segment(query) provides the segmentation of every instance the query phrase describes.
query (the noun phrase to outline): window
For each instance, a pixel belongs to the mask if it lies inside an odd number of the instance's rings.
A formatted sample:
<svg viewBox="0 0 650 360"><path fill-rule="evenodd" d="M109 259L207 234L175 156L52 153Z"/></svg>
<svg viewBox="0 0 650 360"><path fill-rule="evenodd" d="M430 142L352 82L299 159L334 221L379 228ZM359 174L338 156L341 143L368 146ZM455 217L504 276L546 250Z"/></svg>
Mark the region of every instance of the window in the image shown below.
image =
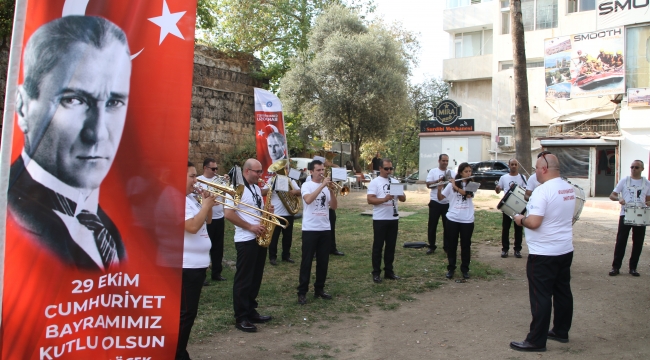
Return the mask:
<svg viewBox="0 0 650 360"><path fill-rule="evenodd" d="M626 74L626 86L629 88L639 88L650 87L650 26L641 26L637 27L628 27L626 30L626 51L624 55L624 62Z"/></svg>
<svg viewBox="0 0 650 360"><path fill-rule="evenodd" d="M586 11L595 10L595 0L568 0L567 3L568 8L566 12L571 13Z"/></svg>
<svg viewBox="0 0 650 360"><path fill-rule="evenodd" d="M526 65L527 68L535 68L544 67L544 64L543 59L528 59ZM513 61L503 61L499 62L499 71L505 70L513 68Z"/></svg>
<svg viewBox="0 0 650 360"><path fill-rule="evenodd" d="M447 0L446 4L446 8L448 9L466 6L478 4L486 2L490 2L493 0Z"/></svg>
<svg viewBox="0 0 650 360"><path fill-rule="evenodd" d="M493 164L494 170L509 170L507 166L500 162L496 162Z"/></svg>
<svg viewBox="0 0 650 360"><path fill-rule="evenodd" d="M469 57L490 54L492 53L492 43L493 33L491 28L487 30L455 34L454 39L454 58Z"/></svg>
<svg viewBox="0 0 650 360"><path fill-rule="evenodd" d="M524 31L529 31L553 28L558 28L558 0L521 0L522 18L524 29ZM510 16L509 1L503 0L501 4L502 30L502 34L506 34L510 33Z"/></svg>

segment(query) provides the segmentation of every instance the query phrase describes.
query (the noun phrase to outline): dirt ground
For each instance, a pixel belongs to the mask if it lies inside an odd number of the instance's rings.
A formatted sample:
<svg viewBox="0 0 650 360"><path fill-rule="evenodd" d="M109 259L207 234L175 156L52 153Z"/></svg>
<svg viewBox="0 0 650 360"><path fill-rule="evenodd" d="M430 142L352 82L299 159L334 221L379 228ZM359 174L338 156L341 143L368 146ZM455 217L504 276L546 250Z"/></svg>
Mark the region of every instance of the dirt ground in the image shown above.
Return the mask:
<svg viewBox="0 0 650 360"><path fill-rule="evenodd" d="M548 340L546 353L524 353L510 350L509 341L522 341L526 336L531 318L525 269L527 248L524 240L523 259L500 257L500 246L474 245L474 259L502 269L506 276L490 281L472 279L465 283L447 281L438 289L414 296L416 301L402 303L396 311L386 311L375 308L366 313L341 316L337 322L320 321L310 328L281 326L272 323L260 325L258 333L244 333L235 329L190 346L189 351L194 359L312 359L325 358L348 359L535 359L650 359L650 270L648 248L642 254L638 270L642 277L634 278L625 271L631 248L629 243L621 275L614 277L607 276L611 266L618 217L617 212L585 208L580 219L574 227L574 256L572 268L572 288L574 299L574 315L569 344ZM338 206L365 209L365 192L353 192ZM497 203L492 192L479 192L476 201L477 208L494 209ZM408 191L408 204L428 204L428 193Z"/></svg>

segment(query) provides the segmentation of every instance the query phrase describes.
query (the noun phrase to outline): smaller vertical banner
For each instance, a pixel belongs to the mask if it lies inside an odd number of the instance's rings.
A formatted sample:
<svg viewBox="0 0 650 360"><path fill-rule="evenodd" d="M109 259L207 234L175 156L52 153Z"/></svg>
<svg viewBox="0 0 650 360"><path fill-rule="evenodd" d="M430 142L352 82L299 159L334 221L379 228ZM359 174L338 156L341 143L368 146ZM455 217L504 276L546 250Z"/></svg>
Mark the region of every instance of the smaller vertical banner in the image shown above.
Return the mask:
<svg viewBox="0 0 650 360"><path fill-rule="evenodd" d="M257 158L260 162L265 170L276 161L288 158L288 154L283 115L282 112L282 105L278 97L272 93L263 89L255 88L254 91L255 107L256 139ZM262 177L265 182L272 176L267 171Z"/></svg>

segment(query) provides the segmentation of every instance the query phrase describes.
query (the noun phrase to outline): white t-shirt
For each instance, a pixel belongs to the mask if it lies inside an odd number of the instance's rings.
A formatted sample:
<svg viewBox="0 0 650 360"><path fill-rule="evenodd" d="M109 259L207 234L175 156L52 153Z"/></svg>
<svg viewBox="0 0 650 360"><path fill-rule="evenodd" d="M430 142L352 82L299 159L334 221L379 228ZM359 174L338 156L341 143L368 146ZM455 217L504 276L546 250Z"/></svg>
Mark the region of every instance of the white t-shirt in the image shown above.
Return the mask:
<svg viewBox="0 0 650 360"><path fill-rule="evenodd" d="M371 181L368 186L367 195L375 195L377 198L382 199L388 195L389 180L380 176ZM394 212L393 207L393 201L388 201L381 204L373 206L373 220L398 220L399 216L393 216ZM398 198L394 199L395 208L398 208Z"/></svg>
<svg viewBox="0 0 650 360"><path fill-rule="evenodd" d="M459 223L474 223L474 214L473 197L464 199L462 195L458 192L454 192L453 186L450 182L441 192L444 197L449 200L449 209L446 215L447 219ZM463 190L466 183L462 182Z"/></svg>
<svg viewBox="0 0 650 360"><path fill-rule="evenodd" d="M621 197L625 200L626 204L630 205L635 202L645 203L646 196L650 195L650 181L644 178L638 179L630 179L630 186L628 189L627 182L628 177L626 177L621 179L613 191L619 194L619 197ZM625 213L624 209L625 207L621 205L621 210L620 214L622 217ZM645 187L642 191L644 181L645 183Z"/></svg>
<svg viewBox="0 0 650 360"><path fill-rule="evenodd" d="M262 208L264 205L261 190L256 184L249 184L249 187L244 186L244 190L240 202L256 207ZM257 237L254 233L242 228L235 226L234 242L240 242L249 241L254 239ZM246 222L250 224L256 225L260 224L260 220L250 215L244 213L240 211L236 211L237 215ZM254 214L260 216L261 216L261 212L247 206L242 205L238 205L237 208ZM229 207L235 207L232 198L228 195L226 202Z"/></svg>
<svg viewBox="0 0 650 360"><path fill-rule="evenodd" d="M501 176L498 182L498 186L500 186L502 190L503 191L507 191L509 190L512 183L516 183L518 185L523 189L527 189L524 181L525 177L523 179L521 174L514 175L506 174L502 176Z"/></svg>
<svg viewBox="0 0 650 360"><path fill-rule="evenodd" d="M274 209L274 213L280 216L289 216L293 215L289 213L285 207L276 191L272 192L271 203L273 205ZM292 179L291 180L292 189L299 189L299 187L296 181Z"/></svg>
<svg viewBox="0 0 650 360"><path fill-rule="evenodd" d="M541 185L537 180L536 173L532 174L534 175L531 175L527 182L526 189L528 191L534 191L535 188Z"/></svg>
<svg viewBox="0 0 650 360"><path fill-rule="evenodd" d="M208 236L206 224L204 223L196 234L194 234L184 231L183 265L183 268L207 268L210 263L210 257L209 253L211 248L211 242ZM186 196L185 203L185 221L193 218L201 211L201 206L192 194Z"/></svg>
<svg viewBox="0 0 650 360"><path fill-rule="evenodd" d="M212 209L212 219L219 219L224 217L223 205L221 204L215 204ZM202 175L201 175L196 178L202 180L209 181L213 181L214 178L210 179ZM198 183L202 188L207 190L208 186L202 183ZM217 200L222 201L224 201L224 199L218 196Z"/></svg>
<svg viewBox="0 0 650 360"><path fill-rule="evenodd" d="M326 186L321 190L319 195L314 200L311 204L307 204L304 200L305 196L314 192L319 188L321 184L311 181L304 183L301 189L301 195L303 199L303 210L302 231L321 231L330 230L329 213L330 191Z"/></svg>
<svg viewBox="0 0 650 360"><path fill-rule="evenodd" d="M452 178L456 176L456 172L454 170L448 169L444 171L437 168L435 168L430 170L426 178L426 182L437 182L441 176L444 176L446 171L450 171ZM449 204L449 199L446 198L441 201L438 200L437 195L437 188L432 188L430 194L430 199L441 204Z"/></svg>
<svg viewBox="0 0 650 360"><path fill-rule="evenodd" d="M552 256L562 255L573 251L572 236L572 220L575 207L575 193L574 186L558 177L539 185L531 196L526 207L528 215L534 215L543 216L543 220L540 226L536 229L525 228L525 235L530 254Z"/></svg>

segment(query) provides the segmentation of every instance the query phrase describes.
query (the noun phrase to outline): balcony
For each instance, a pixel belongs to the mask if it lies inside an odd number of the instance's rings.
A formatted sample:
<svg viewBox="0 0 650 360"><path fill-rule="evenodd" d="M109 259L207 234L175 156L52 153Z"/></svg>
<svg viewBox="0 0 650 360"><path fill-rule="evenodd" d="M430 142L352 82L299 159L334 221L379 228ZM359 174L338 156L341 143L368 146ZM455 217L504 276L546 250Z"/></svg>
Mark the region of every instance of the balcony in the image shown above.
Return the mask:
<svg viewBox="0 0 650 360"><path fill-rule="evenodd" d="M471 31L480 30L484 28L493 28L494 19L493 18L496 5L497 6L495 2L481 2L483 3L474 4L467 6L445 9L443 13L443 30L447 32L453 33L465 31Z"/></svg>
<svg viewBox="0 0 650 360"><path fill-rule="evenodd" d="M486 79L492 79L492 54L476 56L471 57L447 59L443 60L443 81L462 81Z"/></svg>

